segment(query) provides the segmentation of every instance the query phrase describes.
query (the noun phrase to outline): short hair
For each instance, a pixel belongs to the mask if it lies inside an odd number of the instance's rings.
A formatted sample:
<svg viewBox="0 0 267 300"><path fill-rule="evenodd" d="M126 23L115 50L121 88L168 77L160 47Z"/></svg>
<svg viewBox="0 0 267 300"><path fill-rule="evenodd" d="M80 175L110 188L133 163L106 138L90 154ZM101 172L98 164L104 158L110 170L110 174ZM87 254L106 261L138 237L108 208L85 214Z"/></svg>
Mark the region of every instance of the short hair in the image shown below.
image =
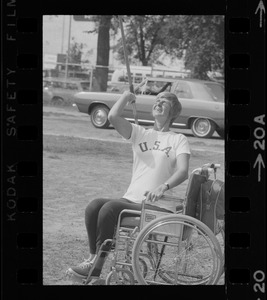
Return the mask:
<svg viewBox="0 0 267 300"><path fill-rule="evenodd" d="M170 124L171 126L174 121L180 114L182 110L182 106L180 102L175 94L170 92L162 92L157 95L158 96L162 96L171 102L171 111L170 109L171 115Z"/></svg>

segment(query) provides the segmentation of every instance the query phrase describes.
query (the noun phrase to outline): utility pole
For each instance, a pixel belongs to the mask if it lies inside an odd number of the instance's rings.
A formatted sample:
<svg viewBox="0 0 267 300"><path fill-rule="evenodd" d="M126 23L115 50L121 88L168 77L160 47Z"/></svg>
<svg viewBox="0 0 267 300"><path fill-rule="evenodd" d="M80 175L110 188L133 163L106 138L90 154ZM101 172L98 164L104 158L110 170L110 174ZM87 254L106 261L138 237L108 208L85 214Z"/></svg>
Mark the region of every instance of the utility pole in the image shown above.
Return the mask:
<svg viewBox="0 0 267 300"><path fill-rule="evenodd" d="M68 50L66 60L65 76L65 80L67 80L68 75L68 71L69 57L70 46L71 32L71 25L72 15L70 15L69 18L69 28L68 43Z"/></svg>
<svg viewBox="0 0 267 300"><path fill-rule="evenodd" d="M65 27L65 15L63 15L63 21L62 36L61 50L61 54L63 54L64 46L64 41Z"/></svg>

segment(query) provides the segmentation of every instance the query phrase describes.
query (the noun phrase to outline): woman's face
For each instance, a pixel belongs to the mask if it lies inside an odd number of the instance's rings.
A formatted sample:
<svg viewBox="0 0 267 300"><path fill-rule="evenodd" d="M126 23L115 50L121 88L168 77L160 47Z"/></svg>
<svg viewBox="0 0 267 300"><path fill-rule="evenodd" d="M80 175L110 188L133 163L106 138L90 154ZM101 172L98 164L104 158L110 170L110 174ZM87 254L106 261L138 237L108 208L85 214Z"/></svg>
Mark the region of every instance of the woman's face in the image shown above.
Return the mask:
<svg viewBox="0 0 267 300"><path fill-rule="evenodd" d="M163 118L166 120L170 115L171 106L171 102L163 96L165 95L163 94L159 94L156 99L155 103L152 108L152 113L154 118Z"/></svg>

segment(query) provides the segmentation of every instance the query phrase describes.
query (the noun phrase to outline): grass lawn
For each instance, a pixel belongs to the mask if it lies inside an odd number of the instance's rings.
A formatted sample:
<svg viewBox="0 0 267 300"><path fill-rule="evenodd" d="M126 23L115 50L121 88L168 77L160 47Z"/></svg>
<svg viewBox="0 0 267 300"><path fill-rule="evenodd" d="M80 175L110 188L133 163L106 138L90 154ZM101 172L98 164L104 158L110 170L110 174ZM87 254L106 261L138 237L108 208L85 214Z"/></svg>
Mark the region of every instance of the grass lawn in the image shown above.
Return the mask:
<svg viewBox="0 0 267 300"><path fill-rule="evenodd" d="M129 143L106 142L68 137L43 135L43 142L43 285L66 285L70 284L65 275L67 268L82 262L83 258L87 258L89 250L84 222L84 209L90 201L98 197L119 198L124 194L130 182L132 167L132 151ZM218 178L224 180L224 154L201 151L192 151L190 163L190 171L208 162L220 163L222 167L218 172ZM187 181L174 190L180 198L184 196L187 185Z"/></svg>

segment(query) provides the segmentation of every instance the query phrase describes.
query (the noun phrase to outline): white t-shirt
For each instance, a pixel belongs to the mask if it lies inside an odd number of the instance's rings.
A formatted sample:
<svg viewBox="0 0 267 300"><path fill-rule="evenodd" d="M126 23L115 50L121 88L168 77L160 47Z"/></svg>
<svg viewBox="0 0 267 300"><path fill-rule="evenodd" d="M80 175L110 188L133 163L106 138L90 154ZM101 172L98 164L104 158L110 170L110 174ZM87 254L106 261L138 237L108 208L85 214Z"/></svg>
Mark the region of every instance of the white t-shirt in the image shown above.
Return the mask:
<svg viewBox="0 0 267 300"><path fill-rule="evenodd" d="M127 191L123 197L137 203L141 203L144 197L144 193L153 189L166 182L173 174L177 169L177 158L179 154L184 153L190 154L190 148L186 137L182 134L178 134L171 131L167 132L162 132L151 129L146 129L143 127L132 123L132 133L129 140L132 142L133 156L133 160L132 179Z"/></svg>

